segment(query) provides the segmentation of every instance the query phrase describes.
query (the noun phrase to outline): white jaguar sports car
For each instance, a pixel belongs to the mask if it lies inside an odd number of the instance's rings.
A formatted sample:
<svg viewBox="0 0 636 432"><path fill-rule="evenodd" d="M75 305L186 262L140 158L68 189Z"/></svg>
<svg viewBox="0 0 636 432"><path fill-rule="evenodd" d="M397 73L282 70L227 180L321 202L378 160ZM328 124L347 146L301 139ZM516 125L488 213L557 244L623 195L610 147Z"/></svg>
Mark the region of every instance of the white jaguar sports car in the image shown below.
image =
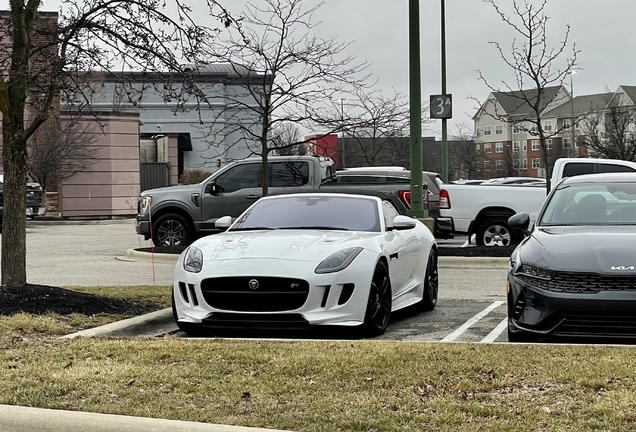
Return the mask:
<svg viewBox="0 0 636 432"><path fill-rule="evenodd" d="M176 266L173 290L173 314L179 328L188 333L199 333L207 328L302 328L314 325L357 326L364 336L380 335L387 329L392 311L415 305L423 310L432 310L436 305L438 294L437 244L429 229L419 221L399 214L390 202L374 196L322 193L307 193L266 197L257 201L233 223L229 216L216 221L216 227L227 231L199 239L181 254Z"/></svg>

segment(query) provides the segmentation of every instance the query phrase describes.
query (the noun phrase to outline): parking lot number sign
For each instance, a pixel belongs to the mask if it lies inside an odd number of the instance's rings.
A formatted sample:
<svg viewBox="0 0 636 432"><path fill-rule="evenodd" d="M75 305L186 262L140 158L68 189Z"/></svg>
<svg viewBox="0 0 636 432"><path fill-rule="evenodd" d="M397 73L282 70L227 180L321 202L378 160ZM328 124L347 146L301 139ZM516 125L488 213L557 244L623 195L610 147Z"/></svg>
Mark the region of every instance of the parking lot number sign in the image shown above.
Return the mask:
<svg viewBox="0 0 636 432"><path fill-rule="evenodd" d="M446 95L434 95L430 96L430 119L452 119L452 95L448 94Z"/></svg>

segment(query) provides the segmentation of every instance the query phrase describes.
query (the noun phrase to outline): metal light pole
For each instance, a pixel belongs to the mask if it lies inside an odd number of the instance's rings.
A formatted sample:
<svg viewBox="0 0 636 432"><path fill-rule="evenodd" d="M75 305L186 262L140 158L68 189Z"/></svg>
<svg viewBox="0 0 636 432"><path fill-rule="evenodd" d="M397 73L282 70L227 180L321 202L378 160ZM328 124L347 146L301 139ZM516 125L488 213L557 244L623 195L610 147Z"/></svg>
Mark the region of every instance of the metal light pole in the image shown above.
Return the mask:
<svg viewBox="0 0 636 432"><path fill-rule="evenodd" d="M445 0L441 0L441 46L442 84L442 94L446 95L447 90L446 85L446 47L445 32ZM442 180L446 183L448 183L448 152L447 119L443 117L442 122Z"/></svg>
<svg viewBox="0 0 636 432"><path fill-rule="evenodd" d="M423 166L422 155L421 105L420 30L420 21L419 17L420 11L419 4L419 0L409 0L409 61L410 65L409 69L410 81L410 151L411 193L411 208L408 213L410 217L419 218L423 218L426 216L423 207L422 164Z"/></svg>
<svg viewBox="0 0 636 432"><path fill-rule="evenodd" d="M575 131L574 124L575 126L574 111L574 102L573 79L573 75L577 72L573 70L569 72L570 76L570 80L571 104L571 122L570 126L571 132L571 140L572 152L576 148L575 143Z"/></svg>
<svg viewBox="0 0 636 432"><path fill-rule="evenodd" d="M344 117L344 98L340 98L341 108L341 114L342 134L341 132L342 138L342 167L344 170L345 166L345 138Z"/></svg>

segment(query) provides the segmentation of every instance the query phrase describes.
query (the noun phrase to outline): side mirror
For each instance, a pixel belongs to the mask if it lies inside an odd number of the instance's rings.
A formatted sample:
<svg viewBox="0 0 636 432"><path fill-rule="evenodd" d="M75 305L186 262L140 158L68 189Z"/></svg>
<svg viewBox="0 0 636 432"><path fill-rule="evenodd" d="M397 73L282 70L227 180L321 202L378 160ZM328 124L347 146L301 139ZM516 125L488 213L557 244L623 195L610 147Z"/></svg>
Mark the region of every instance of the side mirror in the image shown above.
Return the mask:
<svg viewBox="0 0 636 432"><path fill-rule="evenodd" d="M232 224L232 217L230 216L225 216L216 220L215 224L215 228L219 230L227 230Z"/></svg>
<svg viewBox="0 0 636 432"><path fill-rule="evenodd" d="M207 183L205 187L204 193L209 194L215 194L219 192L219 187L213 182L209 182L211 183Z"/></svg>
<svg viewBox="0 0 636 432"><path fill-rule="evenodd" d="M402 215L397 215L393 220L393 228L391 229L398 230L408 230L416 228L416 221L410 217Z"/></svg>
<svg viewBox="0 0 636 432"><path fill-rule="evenodd" d="M529 228L530 222L530 218L529 214L525 212L521 212L512 216L508 220L508 225L513 229L517 229L522 231L526 237L530 233Z"/></svg>

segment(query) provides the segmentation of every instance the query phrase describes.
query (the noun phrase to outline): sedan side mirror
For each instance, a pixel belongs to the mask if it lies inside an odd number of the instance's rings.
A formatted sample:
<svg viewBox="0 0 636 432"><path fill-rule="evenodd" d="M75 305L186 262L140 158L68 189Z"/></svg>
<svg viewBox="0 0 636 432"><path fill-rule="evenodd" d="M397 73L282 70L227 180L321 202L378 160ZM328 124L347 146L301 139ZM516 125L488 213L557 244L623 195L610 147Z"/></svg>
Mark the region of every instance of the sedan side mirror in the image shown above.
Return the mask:
<svg viewBox="0 0 636 432"><path fill-rule="evenodd" d="M391 229L398 230L408 230L416 228L416 221L410 217L402 215L397 215L393 220L393 228Z"/></svg>
<svg viewBox="0 0 636 432"><path fill-rule="evenodd" d="M216 220L215 224L215 228L219 230L227 230L232 224L232 217L230 216L225 216Z"/></svg>
<svg viewBox="0 0 636 432"><path fill-rule="evenodd" d="M521 212L512 216L508 220L508 225L513 229L517 229L522 231L526 236L530 234L529 228L530 222L530 218L529 214L525 212Z"/></svg>

